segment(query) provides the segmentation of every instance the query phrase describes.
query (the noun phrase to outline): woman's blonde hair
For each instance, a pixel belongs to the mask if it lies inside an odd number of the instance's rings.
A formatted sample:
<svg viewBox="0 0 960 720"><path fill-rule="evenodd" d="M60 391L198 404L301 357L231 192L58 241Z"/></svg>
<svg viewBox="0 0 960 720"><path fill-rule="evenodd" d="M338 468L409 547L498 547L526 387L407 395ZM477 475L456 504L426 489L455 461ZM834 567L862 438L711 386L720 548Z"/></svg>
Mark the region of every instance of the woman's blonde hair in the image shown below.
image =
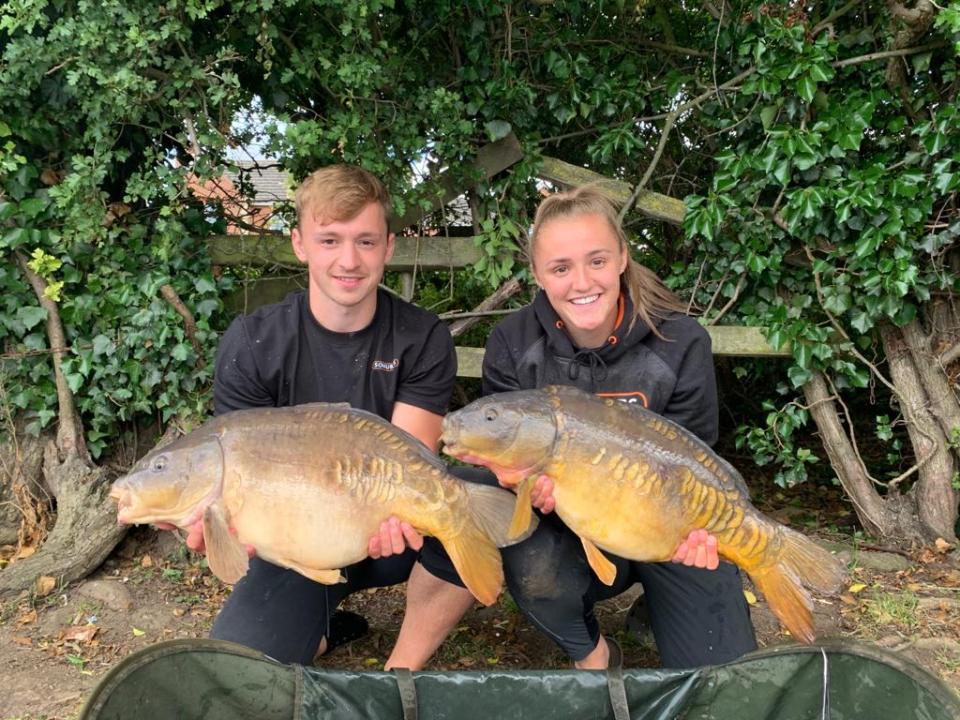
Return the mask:
<svg viewBox="0 0 960 720"><path fill-rule="evenodd" d="M308 213L323 224L354 219L370 202L378 203L383 209L388 231L392 212L391 202L385 186L376 176L361 167L343 164L336 164L316 170L301 183L295 194L295 200L298 222Z"/></svg>
<svg viewBox="0 0 960 720"><path fill-rule="evenodd" d="M618 239L620 248L626 250L627 264L621 276L634 309L634 316L630 318L629 330L640 319L659 337L663 337L657 328L658 321L675 312L686 313L686 307L682 300L669 289L655 273L637 262L631 256L628 241L616 208L612 202L594 186L586 185L572 190L551 194L542 201L537 209L533 227L529 237L527 252L532 266L535 246L543 227L550 222L558 219L584 215L599 215L605 220Z"/></svg>

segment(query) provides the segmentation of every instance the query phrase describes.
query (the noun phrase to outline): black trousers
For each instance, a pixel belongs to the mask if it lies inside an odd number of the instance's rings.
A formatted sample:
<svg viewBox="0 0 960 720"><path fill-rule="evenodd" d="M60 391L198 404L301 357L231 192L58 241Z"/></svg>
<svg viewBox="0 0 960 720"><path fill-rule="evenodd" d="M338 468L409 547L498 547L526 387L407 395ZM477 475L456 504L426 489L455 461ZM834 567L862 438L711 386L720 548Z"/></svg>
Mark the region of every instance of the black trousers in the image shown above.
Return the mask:
<svg viewBox="0 0 960 720"><path fill-rule="evenodd" d="M377 560L367 559L343 569L346 583L327 585L315 582L292 570L280 567L256 557L251 559L248 572L235 586L214 623L210 637L236 642L261 652L283 663L312 664L321 640L329 634L329 618L343 599L353 592L367 588L388 586L406 581L417 558L417 552L409 550L401 555Z"/></svg>
<svg viewBox="0 0 960 720"><path fill-rule="evenodd" d="M652 629L664 668L687 668L728 662L756 648L756 641L738 567L724 561L715 571L687 567L673 563L647 563L628 560L604 553L618 567L614 585L608 587L599 581L587 563L580 539L554 514L540 516L541 522L531 537L519 544L502 550L507 588L526 617L557 644L574 660L584 659L596 646L601 633L594 612L595 602L617 596L638 581L643 585ZM448 581L458 582L452 566L441 571L443 547L433 546L427 569ZM495 476L481 469L450 468L462 479L496 485Z"/></svg>

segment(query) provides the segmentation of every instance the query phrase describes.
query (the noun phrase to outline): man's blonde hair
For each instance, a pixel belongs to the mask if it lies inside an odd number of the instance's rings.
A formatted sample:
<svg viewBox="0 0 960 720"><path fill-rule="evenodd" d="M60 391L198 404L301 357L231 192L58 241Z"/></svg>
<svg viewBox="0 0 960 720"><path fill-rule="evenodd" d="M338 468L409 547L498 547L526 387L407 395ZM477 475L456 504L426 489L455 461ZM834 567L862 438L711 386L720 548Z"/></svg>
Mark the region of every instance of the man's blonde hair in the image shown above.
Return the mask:
<svg viewBox="0 0 960 720"><path fill-rule="evenodd" d="M313 171L300 185L294 194L298 221L308 215L324 224L352 219L358 215L366 205L375 202L382 206L388 232L392 213L390 198L385 186L376 176L361 167L343 164L336 164Z"/></svg>
<svg viewBox="0 0 960 720"><path fill-rule="evenodd" d="M586 185L572 190L551 194L541 202L536 212L534 223L528 242L528 256L532 266L535 245L544 225L554 220L585 215L598 215L604 219L617 238L619 247L626 250L627 264L621 278L634 307L634 316L628 319L631 330L638 317L659 337L663 337L657 328L658 322L674 312L686 313L686 305L660 279L654 272L634 260L631 255L627 236L623 228L615 205L596 186Z"/></svg>

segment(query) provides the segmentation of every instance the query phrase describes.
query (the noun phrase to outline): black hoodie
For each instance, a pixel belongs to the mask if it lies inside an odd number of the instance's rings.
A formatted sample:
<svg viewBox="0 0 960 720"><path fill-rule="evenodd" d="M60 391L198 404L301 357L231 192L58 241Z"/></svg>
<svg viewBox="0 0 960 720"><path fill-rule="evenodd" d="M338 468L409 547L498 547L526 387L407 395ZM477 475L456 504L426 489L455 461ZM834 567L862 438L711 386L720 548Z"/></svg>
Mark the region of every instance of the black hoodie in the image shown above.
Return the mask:
<svg viewBox="0 0 960 720"><path fill-rule="evenodd" d="M658 338L640 318L628 332L633 309L627 292L621 294L622 318L606 343L596 349L577 348L545 295L541 290L532 303L499 323L489 337L483 362L482 384L484 394L541 387L552 384L569 385L626 402L637 402L684 427L712 446L718 435L718 406L715 374L709 334L695 319L677 312L659 323L658 330L665 339Z"/></svg>

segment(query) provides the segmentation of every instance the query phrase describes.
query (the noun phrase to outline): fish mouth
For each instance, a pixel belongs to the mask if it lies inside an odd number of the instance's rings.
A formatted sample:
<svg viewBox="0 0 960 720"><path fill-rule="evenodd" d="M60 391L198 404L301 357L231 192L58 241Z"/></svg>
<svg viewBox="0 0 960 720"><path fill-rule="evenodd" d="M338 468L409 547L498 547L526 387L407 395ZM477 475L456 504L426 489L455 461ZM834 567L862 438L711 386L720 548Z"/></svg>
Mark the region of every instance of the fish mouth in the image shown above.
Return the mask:
<svg viewBox="0 0 960 720"><path fill-rule="evenodd" d="M109 497L117 503L117 521L118 525L131 524L133 520L131 513L133 502L132 493L127 489L114 486L109 493Z"/></svg>

